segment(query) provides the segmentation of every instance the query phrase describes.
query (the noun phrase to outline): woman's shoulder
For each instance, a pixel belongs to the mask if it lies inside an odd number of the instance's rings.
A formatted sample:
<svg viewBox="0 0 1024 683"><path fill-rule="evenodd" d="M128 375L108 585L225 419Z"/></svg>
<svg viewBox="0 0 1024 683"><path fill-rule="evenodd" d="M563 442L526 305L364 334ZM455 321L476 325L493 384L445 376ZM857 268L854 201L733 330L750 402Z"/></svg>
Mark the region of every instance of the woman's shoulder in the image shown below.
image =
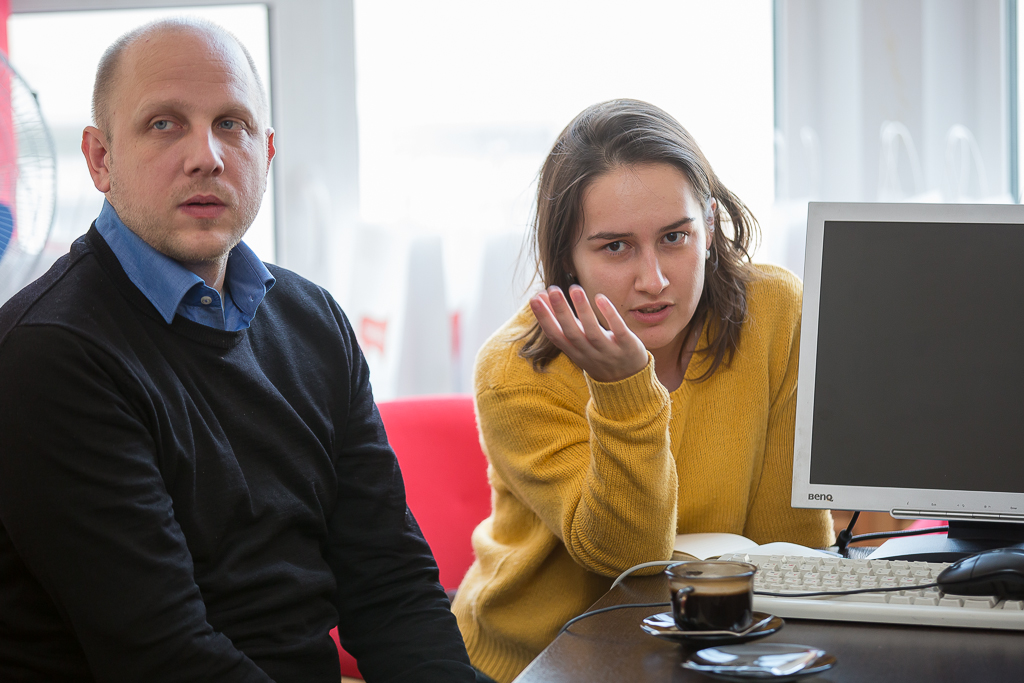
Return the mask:
<svg viewBox="0 0 1024 683"><path fill-rule="evenodd" d="M474 381L476 392L520 387L524 385L586 391L586 382L583 374L564 354L560 354L542 370L535 370L531 362L519 355L526 341L526 337L532 330L536 320L528 302L486 340L478 352L475 365Z"/></svg>
<svg viewBox="0 0 1024 683"><path fill-rule="evenodd" d="M774 318L781 317L788 320L798 319L801 313L803 288L799 277L784 267L770 264L751 264L752 276L747 284L747 303L749 316L752 320L765 317Z"/></svg>

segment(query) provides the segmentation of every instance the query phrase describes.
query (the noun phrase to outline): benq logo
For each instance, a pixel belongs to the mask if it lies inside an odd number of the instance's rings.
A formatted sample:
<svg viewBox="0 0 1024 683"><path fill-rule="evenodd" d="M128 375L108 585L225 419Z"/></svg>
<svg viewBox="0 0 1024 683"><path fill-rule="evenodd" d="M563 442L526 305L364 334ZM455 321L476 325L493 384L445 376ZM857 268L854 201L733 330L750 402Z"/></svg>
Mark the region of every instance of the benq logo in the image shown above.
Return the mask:
<svg viewBox="0 0 1024 683"><path fill-rule="evenodd" d="M808 500L817 501L823 501L833 502L833 498L831 494L812 494L808 494Z"/></svg>

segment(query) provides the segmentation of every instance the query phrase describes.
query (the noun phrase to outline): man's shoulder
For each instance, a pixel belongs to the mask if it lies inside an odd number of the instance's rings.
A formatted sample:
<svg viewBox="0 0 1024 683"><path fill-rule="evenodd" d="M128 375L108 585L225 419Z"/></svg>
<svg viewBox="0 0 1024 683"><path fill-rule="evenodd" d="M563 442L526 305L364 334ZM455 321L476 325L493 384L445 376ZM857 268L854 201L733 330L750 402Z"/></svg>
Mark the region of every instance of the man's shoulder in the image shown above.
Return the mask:
<svg viewBox="0 0 1024 683"><path fill-rule="evenodd" d="M109 285L109 280L105 279L84 237L72 244L69 252L61 257L40 277L26 286L0 307L0 345L6 335L17 326L27 324L72 324L77 320L88 318L102 298L102 290Z"/></svg>
<svg viewBox="0 0 1024 683"><path fill-rule="evenodd" d="M351 327L348 320L338 303L327 289L286 268L266 262L266 266L276 280L260 307L253 322L255 326L258 321L267 322L271 319L277 324L299 326L291 331L298 333L312 324L322 323L347 330Z"/></svg>

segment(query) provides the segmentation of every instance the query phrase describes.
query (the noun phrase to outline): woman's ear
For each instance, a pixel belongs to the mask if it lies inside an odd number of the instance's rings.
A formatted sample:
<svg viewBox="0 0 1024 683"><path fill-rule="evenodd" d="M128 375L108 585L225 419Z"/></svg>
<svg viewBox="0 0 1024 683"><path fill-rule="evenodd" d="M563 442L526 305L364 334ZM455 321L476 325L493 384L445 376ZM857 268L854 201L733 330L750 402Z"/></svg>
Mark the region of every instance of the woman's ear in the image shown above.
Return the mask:
<svg viewBox="0 0 1024 683"><path fill-rule="evenodd" d="M708 204L709 208L706 217L706 249L710 251L713 240L713 235L715 228L715 216L717 212L717 202L715 198L711 197Z"/></svg>

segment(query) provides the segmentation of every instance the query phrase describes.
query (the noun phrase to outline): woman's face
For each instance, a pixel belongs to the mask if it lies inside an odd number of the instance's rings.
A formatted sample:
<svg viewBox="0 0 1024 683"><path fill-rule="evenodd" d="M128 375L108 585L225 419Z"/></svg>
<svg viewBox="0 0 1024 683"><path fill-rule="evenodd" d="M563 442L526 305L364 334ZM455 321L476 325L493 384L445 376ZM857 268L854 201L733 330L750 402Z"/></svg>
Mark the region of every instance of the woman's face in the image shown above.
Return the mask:
<svg viewBox="0 0 1024 683"><path fill-rule="evenodd" d="M592 302L597 294L604 294L616 307L626 324L661 364L677 359L685 339L684 333L693 316L702 292L707 251L711 246L712 234L705 222L704 213L685 174L669 164L653 163L619 168L597 178L586 192L583 203L584 225L572 253L572 272ZM605 319L598 312L599 320L607 327Z"/></svg>

